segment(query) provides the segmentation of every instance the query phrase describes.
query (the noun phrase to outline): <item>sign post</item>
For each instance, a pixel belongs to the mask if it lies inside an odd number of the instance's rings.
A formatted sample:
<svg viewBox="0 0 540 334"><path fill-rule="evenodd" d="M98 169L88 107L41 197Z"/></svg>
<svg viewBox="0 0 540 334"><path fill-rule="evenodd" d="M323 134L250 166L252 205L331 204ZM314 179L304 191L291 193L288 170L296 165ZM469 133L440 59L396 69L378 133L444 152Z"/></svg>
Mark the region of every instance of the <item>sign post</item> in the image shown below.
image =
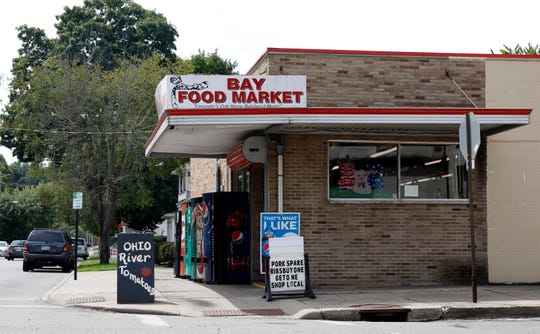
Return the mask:
<svg viewBox="0 0 540 334"><path fill-rule="evenodd" d="M81 208L82 210L83 197L83 193L81 192L73 192L72 196L73 202L73 207L76 211L75 233L75 255L74 276L74 280L77 280L77 272L78 246L78 236L79 216L79 212Z"/></svg>
<svg viewBox="0 0 540 334"><path fill-rule="evenodd" d="M459 130L460 144L460 149L466 160L469 172L468 192L469 198L469 214L470 236L471 258L471 275L472 297L472 302L477 303L476 261L475 250L476 247L475 242L474 207L473 194L475 162L474 161L476 154L480 145L480 131L479 124L474 115L475 114L471 112L466 115L465 119L461 122Z"/></svg>

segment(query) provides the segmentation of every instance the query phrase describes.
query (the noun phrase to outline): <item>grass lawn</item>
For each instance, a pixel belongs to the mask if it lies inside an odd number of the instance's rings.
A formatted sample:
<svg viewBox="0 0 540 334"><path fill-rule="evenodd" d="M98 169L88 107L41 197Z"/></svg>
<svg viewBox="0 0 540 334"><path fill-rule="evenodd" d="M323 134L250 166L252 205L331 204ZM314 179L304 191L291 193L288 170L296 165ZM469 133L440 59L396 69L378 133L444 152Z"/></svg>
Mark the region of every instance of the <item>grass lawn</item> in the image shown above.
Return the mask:
<svg viewBox="0 0 540 334"><path fill-rule="evenodd" d="M117 263L116 259L111 259L109 260L109 264L100 264L99 258L100 257L96 254L91 256L85 261L81 262L77 270L78 272L101 271L116 270L117 268Z"/></svg>

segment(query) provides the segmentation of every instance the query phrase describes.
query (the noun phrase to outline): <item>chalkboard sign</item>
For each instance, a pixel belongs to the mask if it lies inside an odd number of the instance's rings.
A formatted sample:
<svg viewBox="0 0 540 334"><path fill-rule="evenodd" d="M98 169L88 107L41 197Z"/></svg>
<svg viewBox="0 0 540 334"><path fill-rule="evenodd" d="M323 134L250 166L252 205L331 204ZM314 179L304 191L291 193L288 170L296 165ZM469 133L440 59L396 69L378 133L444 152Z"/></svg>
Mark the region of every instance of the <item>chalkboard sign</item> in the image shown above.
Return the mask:
<svg viewBox="0 0 540 334"><path fill-rule="evenodd" d="M117 273L117 303L153 303L155 295L154 282L154 239L152 234L131 234L119 233L118 238Z"/></svg>

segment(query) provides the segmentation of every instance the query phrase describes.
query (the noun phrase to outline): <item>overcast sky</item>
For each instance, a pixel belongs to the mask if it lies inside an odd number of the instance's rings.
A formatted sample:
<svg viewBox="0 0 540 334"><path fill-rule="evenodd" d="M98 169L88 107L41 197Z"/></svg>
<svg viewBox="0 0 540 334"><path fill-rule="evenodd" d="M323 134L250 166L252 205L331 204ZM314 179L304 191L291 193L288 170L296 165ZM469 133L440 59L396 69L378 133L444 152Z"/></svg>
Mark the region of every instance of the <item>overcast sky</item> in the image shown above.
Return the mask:
<svg viewBox="0 0 540 334"><path fill-rule="evenodd" d="M531 0L502 1L498 0L457 0L447 1L425 0L334 0L277 0L267 1L245 0L134 0L138 4L163 14L176 28L179 34L177 41L177 54L183 58L187 58L201 50L212 52L217 49L220 56L238 62L238 72L244 74L264 52L269 47L394 51L407 51L465 53L490 53L491 49L498 51L504 44L512 46L517 44L540 43L538 18L540 5ZM49 37L55 37L55 16L62 13L64 6L82 5L84 0L18 0L0 2L0 77L10 76L11 62L20 46L15 28L23 24L44 29ZM6 79L1 82L0 100L6 102ZM0 151L9 162L13 160L3 147Z"/></svg>

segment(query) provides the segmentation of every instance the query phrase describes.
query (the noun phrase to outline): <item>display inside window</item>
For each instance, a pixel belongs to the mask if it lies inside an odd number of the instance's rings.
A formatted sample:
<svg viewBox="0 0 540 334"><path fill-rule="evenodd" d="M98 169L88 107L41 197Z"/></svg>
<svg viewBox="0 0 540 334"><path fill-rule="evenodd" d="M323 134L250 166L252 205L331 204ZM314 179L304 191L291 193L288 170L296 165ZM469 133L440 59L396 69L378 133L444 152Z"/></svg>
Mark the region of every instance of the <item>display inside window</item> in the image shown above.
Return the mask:
<svg viewBox="0 0 540 334"><path fill-rule="evenodd" d="M467 198L465 162L462 158L457 144L420 144L337 142L331 141L329 145L328 153L329 159L329 198L334 199L342 198L415 199L460 199Z"/></svg>
<svg viewBox="0 0 540 334"><path fill-rule="evenodd" d="M249 192L250 190L250 175L249 168L246 167L239 170L233 171L232 174L232 191L236 191Z"/></svg>

